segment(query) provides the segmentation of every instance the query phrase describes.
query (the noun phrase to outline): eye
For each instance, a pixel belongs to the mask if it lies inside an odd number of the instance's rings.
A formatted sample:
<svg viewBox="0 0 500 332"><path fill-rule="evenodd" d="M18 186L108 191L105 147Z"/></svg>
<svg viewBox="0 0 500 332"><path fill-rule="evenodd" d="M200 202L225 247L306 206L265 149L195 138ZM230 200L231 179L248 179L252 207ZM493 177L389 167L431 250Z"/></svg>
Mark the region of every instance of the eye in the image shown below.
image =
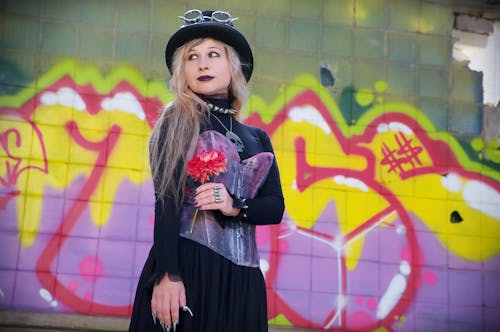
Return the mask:
<svg viewBox="0 0 500 332"><path fill-rule="evenodd" d="M209 53L209 57L212 58L218 57L220 56L218 52L212 51Z"/></svg>
<svg viewBox="0 0 500 332"><path fill-rule="evenodd" d="M193 53L194 54L188 54L187 60L188 59L190 61L192 61L198 59L198 56L197 55Z"/></svg>

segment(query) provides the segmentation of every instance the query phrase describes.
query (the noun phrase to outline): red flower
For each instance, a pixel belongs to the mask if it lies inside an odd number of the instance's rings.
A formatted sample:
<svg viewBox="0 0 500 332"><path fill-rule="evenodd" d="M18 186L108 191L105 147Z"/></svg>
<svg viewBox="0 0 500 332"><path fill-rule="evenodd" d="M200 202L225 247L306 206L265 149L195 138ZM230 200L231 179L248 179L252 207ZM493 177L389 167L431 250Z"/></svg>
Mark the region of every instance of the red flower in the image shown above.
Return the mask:
<svg viewBox="0 0 500 332"><path fill-rule="evenodd" d="M187 174L191 177L196 181L203 184L209 180L212 176L216 176L226 171L226 166L227 160L223 153L217 150L212 150L208 151L203 150L198 154L194 156L187 164ZM197 207L192 219L190 229L190 233L192 233L195 221L198 211Z"/></svg>
<svg viewBox="0 0 500 332"><path fill-rule="evenodd" d="M226 158L222 152L217 150L211 150L207 152L203 150L202 152L196 155L188 162L187 167L187 174L195 180L202 184L208 181L212 176L216 176L226 171Z"/></svg>

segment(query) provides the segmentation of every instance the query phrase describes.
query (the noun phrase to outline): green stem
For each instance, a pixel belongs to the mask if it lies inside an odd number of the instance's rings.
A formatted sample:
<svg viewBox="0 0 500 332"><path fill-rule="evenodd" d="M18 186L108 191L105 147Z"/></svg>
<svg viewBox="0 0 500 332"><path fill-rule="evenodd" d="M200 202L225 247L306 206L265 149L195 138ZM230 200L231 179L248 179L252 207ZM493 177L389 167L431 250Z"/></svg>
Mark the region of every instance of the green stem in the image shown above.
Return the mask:
<svg viewBox="0 0 500 332"><path fill-rule="evenodd" d="M197 207L196 209L191 223L189 232L192 233L193 231L195 219L196 219L198 212L199 209Z"/></svg>

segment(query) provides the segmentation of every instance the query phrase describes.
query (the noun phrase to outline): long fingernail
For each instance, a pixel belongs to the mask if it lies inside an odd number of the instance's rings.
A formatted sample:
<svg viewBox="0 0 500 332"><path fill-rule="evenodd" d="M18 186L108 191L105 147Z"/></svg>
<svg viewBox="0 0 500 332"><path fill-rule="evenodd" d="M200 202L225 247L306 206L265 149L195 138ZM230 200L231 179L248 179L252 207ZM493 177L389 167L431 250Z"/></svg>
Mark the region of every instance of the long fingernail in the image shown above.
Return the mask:
<svg viewBox="0 0 500 332"><path fill-rule="evenodd" d="M165 331L170 332L171 329L171 325L169 325L168 327L167 325L167 330Z"/></svg>
<svg viewBox="0 0 500 332"><path fill-rule="evenodd" d="M187 306L185 306L181 309L184 309L182 310L189 313L191 317L194 317L194 315L190 308L186 305Z"/></svg>
<svg viewBox="0 0 500 332"><path fill-rule="evenodd" d="M167 331L165 325L162 323L160 323L161 326L164 332L166 332Z"/></svg>
<svg viewBox="0 0 500 332"><path fill-rule="evenodd" d="M173 332L176 332L176 327L178 323L177 321L174 321L172 325L173 325Z"/></svg>
<svg viewBox="0 0 500 332"><path fill-rule="evenodd" d="M153 312L152 315L152 316L154 324L156 324L156 316Z"/></svg>

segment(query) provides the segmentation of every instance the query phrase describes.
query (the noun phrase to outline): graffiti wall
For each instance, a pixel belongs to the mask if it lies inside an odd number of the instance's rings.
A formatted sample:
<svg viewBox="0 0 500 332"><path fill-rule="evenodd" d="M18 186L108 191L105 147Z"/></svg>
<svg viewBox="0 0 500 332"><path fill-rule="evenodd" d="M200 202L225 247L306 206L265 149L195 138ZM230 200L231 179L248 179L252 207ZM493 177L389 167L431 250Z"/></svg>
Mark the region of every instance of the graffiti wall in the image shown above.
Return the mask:
<svg viewBox="0 0 500 332"><path fill-rule="evenodd" d="M412 105L376 100L374 91L369 108L354 126L348 124L327 89L320 88L316 78L304 75L285 88L286 98L279 96L273 105L265 105L252 98L250 113L245 122L264 128L271 137L280 167L286 203L286 214L281 225L259 228L258 235L262 269L268 286L269 318L276 325L371 331L398 330L409 331L467 323L483 327L500 327L498 316L500 293L500 172L472 161L451 135L435 130L431 122ZM162 83L148 82L132 67L119 67L106 77L91 67L82 67L67 59L42 76L38 86L0 99L2 161L1 165L0 232L2 250L0 298L3 308L120 316L129 316L138 277L152 240L153 216L153 193L147 159L147 139L159 110L171 97ZM269 121L264 121L261 114L271 114ZM74 77L75 67L82 77Z"/></svg>
<svg viewBox="0 0 500 332"><path fill-rule="evenodd" d="M271 138L278 160L287 209L280 225L258 227L257 237L268 294L269 324L333 331L500 331L500 168L498 146L480 139L481 122L476 115L478 82L464 67L450 64L449 25L450 9L414 1L387 1L387 16L381 15L373 1L345 1L317 1L306 7L300 2L270 2L257 8L236 1L241 12L254 16L255 29L243 21L258 60L250 99L242 121L263 128ZM129 317L136 284L153 239L154 198L147 152L149 135L162 106L174 98L165 86L163 61L159 75L154 64L143 66L142 48L120 47L121 32L141 46L141 40L159 41L158 54L163 52L165 35L158 36L155 29L173 31L179 25L154 16L163 11L181 13L185 2L144 1L140 11L135 1L124 3L123 7L85 4L82 11L57 9L50 1L25 1L2 4L4 26L23 27L21 39L19 29L5 30L0 41L0 310ZM88 40L94 43L75 55L73 40ZM79 38L73 38L64 20L77 22ZM116 40L111 56L105 51L110 31ZM40 40L39 48L30 56L28 40ZM321 20L323 41L316 38L315 19ZM148 25L151 35L142 36L146 20L161 22ZM460 79L449 88L450 72ZM319 64L316 49L330 66ZM111 29L103 16L116 18ZM26 24L35 17L40 26ZM36 71L30 65L37 60Z"/></svg>

